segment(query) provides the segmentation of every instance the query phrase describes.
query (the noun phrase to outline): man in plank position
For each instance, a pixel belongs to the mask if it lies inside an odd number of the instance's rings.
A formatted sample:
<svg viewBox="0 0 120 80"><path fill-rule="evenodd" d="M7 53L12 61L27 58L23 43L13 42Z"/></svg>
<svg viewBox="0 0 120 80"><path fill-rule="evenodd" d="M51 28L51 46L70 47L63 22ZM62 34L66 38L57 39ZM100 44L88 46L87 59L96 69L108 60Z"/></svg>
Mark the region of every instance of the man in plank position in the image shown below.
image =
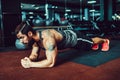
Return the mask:
<svg viewBox="0 0 120 80"><path fill-rule="evenodd" d="M102 46L101 50L104 51L108 51L109 49L109 40L107 39L100 38L98 37L90 38L77 31L71 30L63 30L59 31L54 29L46 29L41 31L33 30L33 29L30 25L29 26L27 22L21 22L23 23L19 24L15 30L17 38L22 42L22 43L27 44L32 40L34 40L34 43L32 45L32 51L29 57L24 57L26 58L21 59L21 65L25 68L29 68L33 67L40 68L49 68L54 66L55 65L58 53L58 50L61 49L70 48L86 50L91 50L89 49L97 50L99 48L99 44L103 45ZM41 50L43 50L43 48L46 56L46 59L39 61L34 61L39 58L38 57L40 53Z"/></svg>

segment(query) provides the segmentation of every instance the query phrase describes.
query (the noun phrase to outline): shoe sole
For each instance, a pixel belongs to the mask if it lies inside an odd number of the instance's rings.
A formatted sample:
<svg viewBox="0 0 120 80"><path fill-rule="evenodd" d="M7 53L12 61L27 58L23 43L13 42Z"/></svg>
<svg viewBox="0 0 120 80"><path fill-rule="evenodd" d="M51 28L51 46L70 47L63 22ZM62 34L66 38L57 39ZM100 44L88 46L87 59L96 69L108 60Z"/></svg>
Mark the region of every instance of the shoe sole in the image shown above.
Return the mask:
<svg viewBox="0 0 120 80"><path fill-rule="evenodd" d="M95 48L93 49L92 47L92 50L98 50L100 48Z"/></svg>
<svg viewBox="0 0 120 80"><path fill-rule="evenodd" d="M99 48L99 44L97 48L92 48L92 50L98 50Z"/></svg>
<svg viewBox="0 0 120 80"><path fill-rule="evenodd" d="M108 43L108 45L109 47L110 40L107 39ZM110 49L108 48L108 50L105 50L101 49L101 51L108 51Z"/></svg>

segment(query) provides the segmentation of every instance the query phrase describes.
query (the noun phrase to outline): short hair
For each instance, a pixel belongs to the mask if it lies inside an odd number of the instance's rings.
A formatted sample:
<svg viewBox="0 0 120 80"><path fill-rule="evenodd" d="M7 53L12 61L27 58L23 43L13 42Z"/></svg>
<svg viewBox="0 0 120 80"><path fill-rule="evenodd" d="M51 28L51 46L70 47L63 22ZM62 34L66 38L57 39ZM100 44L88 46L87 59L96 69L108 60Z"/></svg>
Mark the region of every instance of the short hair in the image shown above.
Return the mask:
<svg viewBox="0 0 120 80"><path fill-rule="evenodd" d="M28 21L24 21L22 22L17 26L15 30L15 34L18 34L20 32L23 34L28 35L29 30L30 31L34 34L36 34L36 32L29 23Z"/></svg>

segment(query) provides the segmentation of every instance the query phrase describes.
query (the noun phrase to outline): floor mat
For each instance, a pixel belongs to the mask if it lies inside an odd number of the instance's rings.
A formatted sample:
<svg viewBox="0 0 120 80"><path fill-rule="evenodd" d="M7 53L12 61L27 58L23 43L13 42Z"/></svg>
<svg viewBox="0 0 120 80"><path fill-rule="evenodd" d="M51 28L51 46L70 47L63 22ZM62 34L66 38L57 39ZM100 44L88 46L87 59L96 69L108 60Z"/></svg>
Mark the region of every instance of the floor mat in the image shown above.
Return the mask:
<svg viewBox="0 0 120 80"><path fill-rule="evenodd" d="M61 57L63 61L68 61L68 60L73 62L86 65L95 67L99 65L103 64L107 62L120 57L120 52L119 54L120 50L119 49L120 45L120 41L114 41L116 40L112 41L111 40L110 49L110 50L106 52L104 52L100 50L96 51L92 51L84 52L85 51L80 52L75 50L71 50L64 52L58 56L60 57L60 59Z"/></svg>

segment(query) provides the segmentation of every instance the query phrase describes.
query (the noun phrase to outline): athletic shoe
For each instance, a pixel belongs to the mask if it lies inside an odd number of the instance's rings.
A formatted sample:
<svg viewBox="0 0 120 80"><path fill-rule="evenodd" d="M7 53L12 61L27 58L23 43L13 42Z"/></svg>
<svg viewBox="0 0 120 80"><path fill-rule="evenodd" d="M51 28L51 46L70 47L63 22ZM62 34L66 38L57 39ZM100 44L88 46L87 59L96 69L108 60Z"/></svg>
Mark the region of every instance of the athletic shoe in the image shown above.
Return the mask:
<svg viewBox="0 0 120 80"><path fill-rule="evenodd" d="M102 44L102 49L100 50L104 51L108 51L109 49L109 43L110 43L109 39L105 39L107 40Z"/></svg>
<svg viewBox="0 0 120 80"><path fill-rule="evenodd" d="M99 46L98 44L93 44L92 49L93 50L98 50Z"/></svg>

